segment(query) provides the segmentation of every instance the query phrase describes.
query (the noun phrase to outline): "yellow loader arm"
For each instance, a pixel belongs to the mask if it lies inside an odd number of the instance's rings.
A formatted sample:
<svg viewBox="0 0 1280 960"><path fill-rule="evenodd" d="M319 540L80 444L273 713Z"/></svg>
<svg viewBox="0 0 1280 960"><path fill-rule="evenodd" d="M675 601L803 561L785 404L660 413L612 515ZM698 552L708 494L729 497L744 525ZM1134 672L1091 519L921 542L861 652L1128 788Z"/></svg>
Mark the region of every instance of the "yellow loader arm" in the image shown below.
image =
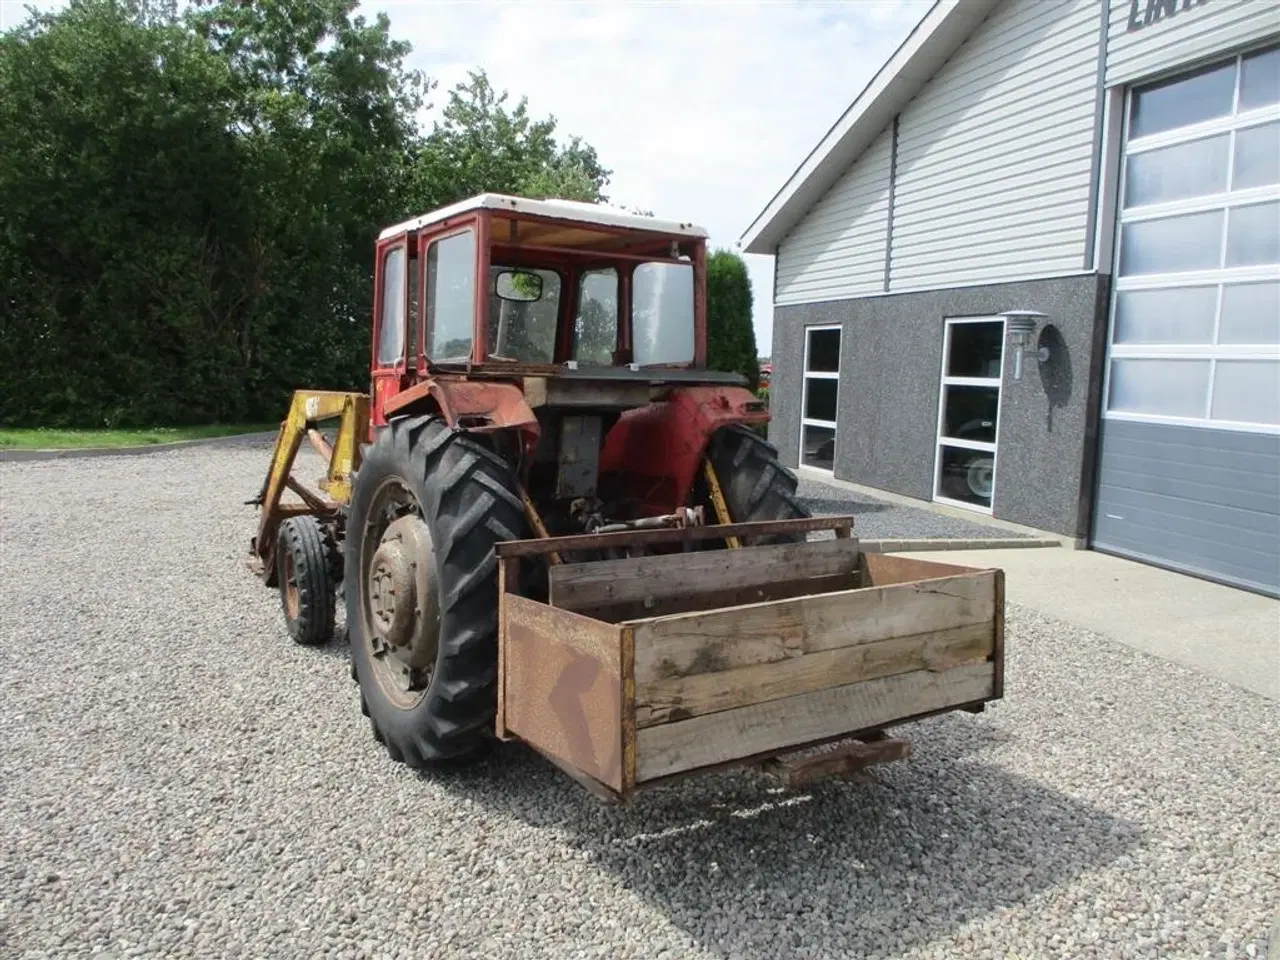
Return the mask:
<svg viewBox="0 0 1280 960"><path fill-rule="evenodd" d="M260 507L258 530L251 543L250 568L271 586L275 576L274 561L276 533L281 522L288 517L309 514L331 519L350 500L352 476L359 465L361 440L367 436L369 417L369 397L365 393L304 390L293 393L289 412L278 433L269 471L257 496L246 502ZM310 489L292 475L293 465L304 436L328 463L326 475L319 480L320 493ZM318 423L339 419L336 436L331 447L317 428ZM286 488L296 494L302 502L297 504L280 502Z"/></svg>

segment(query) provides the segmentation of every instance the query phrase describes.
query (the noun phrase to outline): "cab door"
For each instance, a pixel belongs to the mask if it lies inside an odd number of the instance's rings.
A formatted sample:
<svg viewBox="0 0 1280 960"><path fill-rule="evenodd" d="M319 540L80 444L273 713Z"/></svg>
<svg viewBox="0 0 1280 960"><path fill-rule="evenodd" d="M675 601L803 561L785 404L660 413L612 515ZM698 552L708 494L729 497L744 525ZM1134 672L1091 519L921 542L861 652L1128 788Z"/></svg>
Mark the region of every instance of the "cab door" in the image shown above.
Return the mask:
<svg viewBox="0 0 1280 960"><path fill-rule="evenodd" d="M412 281L418 265L405 236L379 246L376 270L371 387L371 417L374 427L386 424L384 409L386 401L409 385L411 372L416 370L419 348L415 324L411 323L413 300L410 290L418 285Z"/></svg>

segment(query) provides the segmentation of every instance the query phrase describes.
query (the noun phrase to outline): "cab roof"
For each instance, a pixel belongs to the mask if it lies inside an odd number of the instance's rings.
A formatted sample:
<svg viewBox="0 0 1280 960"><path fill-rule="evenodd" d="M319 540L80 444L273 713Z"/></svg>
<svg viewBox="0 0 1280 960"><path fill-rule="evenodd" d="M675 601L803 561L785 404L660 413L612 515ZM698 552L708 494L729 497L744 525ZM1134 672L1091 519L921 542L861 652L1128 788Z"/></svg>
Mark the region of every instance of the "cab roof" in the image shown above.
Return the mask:
<svg viewBox="0 0 1280 960"><path fill-rule="evenodd" d="M484 193L384 229L379 236L380 240L388 239L408 232L412 232L463 214L485 209L615 227L619 227L667 235L706 239L709 235L705 228L692 223L659 219L601 204L559 199L536 200L494 193Z"/></svg>

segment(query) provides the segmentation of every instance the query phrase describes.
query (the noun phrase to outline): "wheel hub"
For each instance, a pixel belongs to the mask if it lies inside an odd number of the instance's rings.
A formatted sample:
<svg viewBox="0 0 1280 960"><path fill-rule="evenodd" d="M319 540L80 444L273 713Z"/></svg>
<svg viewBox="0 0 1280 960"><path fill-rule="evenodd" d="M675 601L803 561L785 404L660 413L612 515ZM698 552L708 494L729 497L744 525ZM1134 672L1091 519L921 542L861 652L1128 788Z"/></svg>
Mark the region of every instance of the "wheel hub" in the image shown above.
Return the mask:
<svg viewBox="0 0 1280 960"><path fill-rule="evenodd" d="M419 516L405 516L392 522L383 534L370 564L367 582L369 605L369 623L377 643L389 657L399 662L406 672L424 670L434 665L437 655L439 632L439 604L432 580L432 541L426 525Z"/></svg>

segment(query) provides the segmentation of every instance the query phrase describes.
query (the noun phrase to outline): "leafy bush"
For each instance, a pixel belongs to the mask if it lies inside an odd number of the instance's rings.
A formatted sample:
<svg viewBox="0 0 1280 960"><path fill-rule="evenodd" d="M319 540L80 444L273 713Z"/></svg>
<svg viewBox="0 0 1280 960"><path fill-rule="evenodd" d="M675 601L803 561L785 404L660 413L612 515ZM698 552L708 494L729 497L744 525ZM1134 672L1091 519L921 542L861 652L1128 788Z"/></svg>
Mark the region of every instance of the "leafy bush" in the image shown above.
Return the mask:
<svg viewBox="0 0 1280 960"><path fill-rule="evenodd" d="M754 390L759 384L759 368L752 314L752 288L745 261L732 251L719 250L711 253L707 261L707 306L708 366L714 370L739 373L747 379L749 387Z"/></svg>
<svg viewBox="0 0 1280 960"><path fill-rule="evenodd" d="M54 14L36 12L0 37L0 426L120 427L276 420L295 388L367 389L374 243L380 227L483 190L599 199L609 176L588 144L556 141L554 119L532 119L523 100L512 108L480 72L451 91L438 122L427 132L415 119L434 83L403 66L410 46L391 40L385 14L367 21L348 0L205 0L181 6L149 0L74 0Z"/></svg>

